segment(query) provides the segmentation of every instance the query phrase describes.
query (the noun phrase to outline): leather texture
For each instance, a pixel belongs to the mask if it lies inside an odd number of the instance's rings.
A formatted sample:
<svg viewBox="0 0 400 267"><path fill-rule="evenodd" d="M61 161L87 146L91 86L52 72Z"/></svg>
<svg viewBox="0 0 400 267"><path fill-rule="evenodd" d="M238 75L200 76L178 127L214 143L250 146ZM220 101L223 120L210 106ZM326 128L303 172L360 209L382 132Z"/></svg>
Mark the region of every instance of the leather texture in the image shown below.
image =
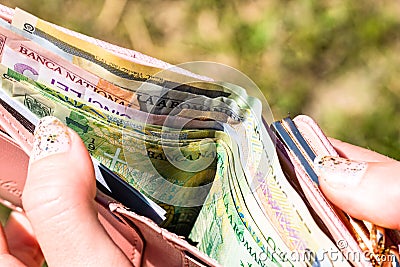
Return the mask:
<svg viewBox="0 0 400 267"><path fill-rule="evenodd" d="M28 157L14 141L4 133L0 132L0 197L0 201L5 205L13 209L21 210L21 200L22 192L24 185L24 177L26 177L27 171L28 161Z"/></svg>

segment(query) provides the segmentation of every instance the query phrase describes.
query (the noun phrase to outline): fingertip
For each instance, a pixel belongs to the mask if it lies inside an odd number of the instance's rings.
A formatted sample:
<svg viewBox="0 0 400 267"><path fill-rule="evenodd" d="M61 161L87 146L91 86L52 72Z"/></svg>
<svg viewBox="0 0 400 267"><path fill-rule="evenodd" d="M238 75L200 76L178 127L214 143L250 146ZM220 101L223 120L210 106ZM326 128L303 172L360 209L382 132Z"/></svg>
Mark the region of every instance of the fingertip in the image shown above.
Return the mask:
<svg viewBox="0 0 400 267"><path fill-rule="evenodd" d="M30 160L27 178L22 196L22 201L25 211L29 211L41 198L44 198L43 202L48 202L50 196L50 192L54 195L61 197L68 202L74 199L86 201L94 198L96 190L94 171L92 162L89 154L79 135L70 128L65 127L65 132L64 136L68 136L68 148L57 149L53 147L50 154L42 155ZM42 190L46 190L46 188L52 188L47 195L41 194ZM41 150L45 145L41 144L35 139L36 146L42 146ZM72 175L75 173L79 173L79 175ZM63 141L63 145L67 144Z"/></svg>
<svg viewBox="0 0 400 267"><path fill-rule="evenodd" d="M28 174L22 198L24 209L43 251L49 265L55 265L61 262L67 266L86 265L93 265L101 258L105 265L109 266L117 259L122 263L128 261L123 253L115 244L99 222L95 205L96 181L91 157L78 134L61 124L57 120L47 119L35 135L35 149L44 150L38 152L39 157L34 158L30 163ZM61 141L57 139L61 136Z"/></svg>
<svg viewBox="0 0 400 267"><path fill-rule="evenodd" d="M331 177L322 171L319 176L319 187L328 200L351 216L358 219L365 220L390 229L400 229L400 211L395 204L400 202L400 184L395 173L399 173L400 169L399 163L387 162L368 162L368 167L361 177L361 178L355 185L351 180L347 184L344 179L340 182L331 180L336 177ZM348 177L349 180L352 178Z"/></svg>

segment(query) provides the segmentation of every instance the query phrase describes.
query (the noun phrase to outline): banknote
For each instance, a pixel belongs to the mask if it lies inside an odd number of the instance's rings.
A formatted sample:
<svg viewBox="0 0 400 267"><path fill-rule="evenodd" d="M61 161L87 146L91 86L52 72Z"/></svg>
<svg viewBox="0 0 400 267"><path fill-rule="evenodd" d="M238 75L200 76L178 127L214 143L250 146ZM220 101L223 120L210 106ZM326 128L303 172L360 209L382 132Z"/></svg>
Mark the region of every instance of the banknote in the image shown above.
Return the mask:
<svg viewBox="0 0 400 267"><path fill-rule="evenodd" d="M314 253L326 251L334 251L339 254L337 247L319 227L296 190L290 184L283 173L279 161L273 159L277 157L275 149L268 151L268 147L264 147L261 154L260 162L264 162L258 169L258 173L254 174L244 168L245 181L249 189L247 194L252 193L256 202L250 209L252 214L256 211L257 205L264 215L275 228L287 246L292 250L300 252L311 251ZM261 141L265 144L271 146L272 140L266 138ZM339 262L337 266L348 266L347 262ZM240 158L233 149L234 153L233 158ZM241 184L240 189L246 188L245 184ZM269 169L259 169L262 167ZM254 142L258 142L256 138Z"/></svg>
<svg viewBox="0 0 400 267"><path fill-rule="evenodd" d="M270 256L271 259L279 262L284 265L293 266L293 262L288 258L284 257L283 255L290 253L291 249L284 240L286 236L281 236L274 225L269 218L265 216L256 202L256 198L250 188L245 177L243 170L238 161L238 154L233 151L237 145L232 140L226 149L229 163L228 168L230 174L225 186L225 192L230 192L230 197L234 204L234 212L238 213L240 219L253 239L262 250L266 256Z"/></svg>
<svg viewBox="0 0 400 267"><path fill-rule="evenodd" d="M164 92L168 90L184 92L184 93L197 95L199 97L203 96L214 99L219 98L228 98L235 101L237 105L243 109L249 108L261 113L262 106L260 101L255 97L248 95L245 89L237 85L223 81L217 80L211 81L192 81L185 84L176 84L173 86L163 86ZM102 67L94 65L93 62L81 59L79 60L74 60L73 63L83 68L98 74L101 77L106 77L107 80L120 87L129 90L144 92L148 91L150 87L155 85L151 83L141 83L120 77L105 70ZM161 71L157 76L163 77L165 71ZM207 68L207 64L203 67Z"/></svg>
<svg viewBox="0 0 400 267"><path fill-rule="evenodd" d="M53 25L46 22L37 18L35 18L27 13L22 11L17 11L15 16L13 25L21 29L24 27L20 25L24 25L28 22L21 23L24 21L30 19L44 25L50 29L54 28ZM245 99L244 103L247 105L256 101L259 107L259 103L254 99L249 102L246 98L246 93L244 89L234 85L228 86L222 86L225 92L231 92L233 88L233 92L241 97L235 102L241 103L240 98ZM204 87L209 87L214 89L211 90L216 90L220 85L213 83L205 83ZM150 97L144 97L146 104L157 102L154 100ZM192 112L184 110L180 114L183 116L187 116ZM230 112L229 109L220 109L216 111L222 111L222 112L226 111ZM34 34L41 31L40 29L36 29L33 33ZM164 105L165 101L161 101L161 104ZM253 112L258 109L252 108ZM199 108L202 109L204 108L204 105ZM203 81L199 81L199 83L203 83ZM142 91L148 91L148 87L147 89ZM172 102L172 105L176 105L176 104ZM207 117L206 115L202 117ZM88 44L90 47L92 46ZM190 81L193 82L193 80ZM206 114L209 115L211 114Z"/></svg>
<svg viewBox="0 0 400 267"><path fill-rule="evenodd" d="M60 29L49 23L17 8L12 21L12 25L18 28L47 39L52 39L52 42L58 44L56 45L77 57L83 58L97 63L105 68L122 77L124 77L139 81L149 81L158 84L166 84L167 80L153 76L163 70L159 68L139 63L136 61L119 56L115 53L82 39L78 38L60 30ZM174 72L174 67L166 71L169 72L174 76L175 82L182 83L193 81L194 77L189 77L178 72Z"/></svg>
<svg viewBox="0 0 400 267"><path fill-rule="evenodd" d="M2 20L0 23L0 35L3 40L0 47L1 55L1 62L6 65L21 73L29 76L34 79L45 83L64 86L66 91L70 91L76 94L80 94L85 95L86 91L94 91L105 96L105 97L123 105L130 100L128 92L121 90L116 86L100 78L93 74L78 67L61 57L51 52L39 45L17 33L13 32L13 27Z"/></svg>
<svg viewBox="0 0 400 267"><path fill-rule="evenodd" d="M98 98L103 98L102 101L103 105L101 104L97 101L92 100L87 103L94 107L102 108L106 111L109 111L115 115L128 118L128 119L133 118L136 120L150 124L155 124L168 126L180 128L197 128L220 129L222 125L210 119L204 114L200 114L201 118L205 117L209 120L185 119L185 117L178 116L168 119L170 117L163 115L150 114L128 107L123 107L119 106L119 110L110 110L108 105L104 105L112 101L106 99L99 95ZM68 97L64 95L66 93L62 90L57 91L52 89L48 86L33 81L33 80L16 73L15 71L9 69L2 71L3 75L7 74L9 76L13 78L23 79L31 83L40 89L41 88L49 93L69 102L70 103L74 103L77 107L78 105L77 101L73 95ZM216 117L221 117L221 121L227 116L221 116L217 113ZM113 121L127 121L118 118L114 118ZM71 99L74 99L72 102ZM100 111L96 111L97 113Z"/></svg>
<svg viewBox="0 0 400 267"><path fill-rule="evenodd" d="M103 60L97 61L92 58L104 57L104 54L96 54L84 56L80 56L83 52L78 49L74 49L73 47L90 47L89 50L94 51L99 47L93 43L97 42L89 37L82 38L84 35L77 34L37 18L28 13L17 9L12 25L26 33L23 36L33 35L43 37L31 39L41 44L42 46L52 48L53 53L63 56L78 66L102 77L116 85L129 90L141 87L141 82L137 83L138 79L128 79L122 75L118 75L110 71L110 67L104 68ZM255 100L250 98L244 89L236 86L234 91L229 87L224 87L224 82L214 81L208 77L196 75L194 72L185 72L188 76L185 82L171 82L166 80L168 78L173 81L178 81L183 70L175 66L160 64L162 68L156 74L153 78L157 78L163 81L155 84L160 84L164 87L171 89L199 95L203 95L211 98L220 97L226 97L235 98L239 95L247 104ZM151 83L156 83L150 79L139 79L139 81L147 81ZM60 49L54 49L54 43ZM124 50L122 47L113 51ZM73 43L72 48L68 44ZM43 40L48 41L43 44ZM66 50L68 53L61 52ZM37 40L42 38L42 41ZM115 59L115 56L110 58Z"/></svg>
<svg viewBox="0 0 400 267"><path fill-rule="evenodd" d="M180 143L176 146L169 145L170 149L157 143L145 142L145 150L142 142L137 142L136 137L123 140L125 159L128 163L129 168L134 169L140 179L129 183L140 189L147 194L168 212L167 219L164 223L167 229L185 236L189 234L202 205L192 205L190 200L194 198L189 187L195 188L202 187L204 193L202 196L196 195L197 204L203 203L215 176L215 154L212 149L213 143L196 142L194 141L187 144ZM185 161L185 165L188 171L175 164ZM167 205L170 203L179 203L179 205ZM146 151L146 153L137 153L140 151ZM162 202L156 201L162 199Z"/></svg>
<svg viewBox="0 0 400 267"><path fill-rule="evenodd" d="M62 101L69 105L85 111L104 120L133 129L141 129L147 125L149 127L152 125L157 128L164 130L164 136L166 136L166 132L169 128L186 129L181 133L183 133L189 129L197 129L189 131L193 134L197 134L199 137L204 131L200 129L208 129L207 133L214 129L219 130L223 129L221 123L211 120L205 120L189 119L177 116L173 117L165 115L158 115L146 113L138 110L127 108L121 112L115 112L114 110L102 109L91 102L85 101L73 96L66 96L62 91L53 89L37 82L0 64L0 74L3 78L26 82L26 87L22 87L23 92L16 92L17 89L11 84L13 95L18 94L21 96L25 96L26 92L26 88L32 88L29 92L33 91L40 94L48 98L50 95L56 98L56 101ZM53 114L54 110L53 104L48 104L47 112L37 115L41 117ZM130 118L134 118L136 120L131 120Z"/></svg>
<svg viewBox="0 0 400 267"><path fill-rule="evenodd" d="M158 203L167 210L167 220L163 223L166 228L182 235L187 235L196 218L201 206L179 205L173 206L168 203L176 198L183 203L191 203L182 198L184 194L178 191L182 188L195 187L211 183L215 174L215 163L212 155L205 155L202 151L211 151L212 143L203 142L203 139L196 139L186 142L168 143L169 147L175 145L175 149L169 150L168 156L164 152L163 145L159 143L158 136L147 136L138 130L122 136L121 129L112 124L87 114L76 108L69 107L56 109L54 115L80 135L89 152L101 163L117 173L130 184L140 190ZM20 98L15 98L25 105L32 113L39 114L44 113L43 109L50 102L33 96L30 101ZM183 159L190 163L192 161L198 164L204 159L208 164L205 168L195 172L184 170L175 166L173 161L179 161ZM162 190L160 181L165 181L164 184L169 185L172 190ZM206 192L202 198L206 198ZM165 203L160 202L161 198Z"/></svg>
<svg viewBox="0 0 400 267"><path fill-rule="evenodd" d="M132 92L124 90L90 73L84 71L74 65L46 50L1 26L0 33L6 40L0 48L1 54L1 63L9 67L22 74L30 76L35 80L63 91L67 94L76 96L101 107L106 110L111 110L118 114L128 116L124 110L129 104L129 108L135 109L158 115L175 115L188 118L199 117L210 117L220 121L226 121L230 118L237 121L241 118L240 110L235 101L221 97L220 99L212 99L205 97L173 90L166 90L162 87L146 83L140 92ZM188 109L198 110L198 113L191 113Z"/></svg>
<svg viewBox="0 0 400 267"><path fill-rule="evenodd" d="M120 56L139 63L165 69L175 67L173 70L189 76L197 77L202 80L208 80L208 78L203 76L197 75L163 61L149 56L140 52L121 47L77 32L68 29L57 25L53 24L54 27L63 32L85 41L92 43L96 45L104 48ZM11 22L16 10L0 5L0 17L6 21Z"/></svg>
<svg viewBox="0 0 400 267"><path fill-rule="evenodd" d="M213 185L191 233L189 238L198 243L198 248L211 257L218 260L218 262L225 266L291 266L275 256L272 249L268 250L257 238L255 239L244 223L243 219L243 214L237 210L237 206L232 197L232 188L229 187L229 179L232 178L229 169L228 151L222 140L219 140L217 148L218 155L216 176ZM271 225L264 225L265 228L274 231Z"/></svg>
<svg viewBox="0 0 400 267"><path fill-rule="evenodd" d="M103 47L121 56L126 57L131 60L138 60L144 64L150 64L146 61L149 61L153 63L149 63L162 69L172 69L177 72L185 74L190 77L199 78L189 84L180 84L176 83L169 89L206 96L212 98L224 96L225 97L230 96L230 90L224 90L224 88L220 88L220 85L208 77L201 76L156 59L147 56L135 51L112 45L88 36L83 35L55 25L51 25L61 31L78 38ZM4 21L0 21L1 26L22 36L45 48L49 51L82 68L101 77L111 77L110 81L122 88L132 91L134 91L142 85L142 82L128 79L125 79L115 75L98 65L88 60L74 56L61 49L49 40L19 29ZM209 82L196 82L199 80L204 80ZM158 75L162 76L162 72Z"/></svg>
<svg viewBox="0 0 400 267"><path fill-rule="evenodd" d="M27 106L40 118L45 116L62 114L66 114L73 110L77 110L86 117L90 117L95 120L101 120L127 135L133 135L129 133L132 132L146 136L146 140L155 140L155 142L168 142L166 145L187 140L192 141L200 141L209 138L216 138L216 130L186 129L178 129L144 123L132 120L124 121L116 119L114 114L91 107L88 104L72 98L68 98L52 90L51 88L45 87L1 65L0 66L0 74L3 72L1 80L3 90L14 99Z"/></svg>
<svg viewBox="0 0 400 267"><path fill-rule="evenodd" d="M232 109L229 107L219 107L213 112L207 111L205 115L203 111L194 112L191 110L185 109L188 107L204 111L205 107L213 106L204 103L201 99L196 99L201 101L194 102L188 101L183 103L179 106L184 108L176 115L187 118L200 118L204 120L204 118L208 119L208 120L212 119L216 120L223 121L228 117L224 116L227 114L232 118ZM166 105L173 107L178 103L175 101L176 97L172 97L173 101L169 100L172 99L164 97L160 99L159 97L160 93L152 93L154 97L150 97L148 93L149 91L149 86L147 83L144 88L140 91L144 92L144 95L139 95L138 99L142 107L146 105L146 110L150 109L154 112L155 111L159 112L160 107L164 110ZM253 112L260 113L260 105L260 101L255 98L251 98L246 95L244 89L234 85L230 84L228 90L235 91L236 96L235 101L240 106L246 107L249 106ZM157 103L158 107L154 107L153 103ZM219 111L226 114L224 115L218 114ZM215 83L210 83L210 85L215 85ZM235 114L234 118L239 118ZM197 90L196 93L200 93Z"/></svg>

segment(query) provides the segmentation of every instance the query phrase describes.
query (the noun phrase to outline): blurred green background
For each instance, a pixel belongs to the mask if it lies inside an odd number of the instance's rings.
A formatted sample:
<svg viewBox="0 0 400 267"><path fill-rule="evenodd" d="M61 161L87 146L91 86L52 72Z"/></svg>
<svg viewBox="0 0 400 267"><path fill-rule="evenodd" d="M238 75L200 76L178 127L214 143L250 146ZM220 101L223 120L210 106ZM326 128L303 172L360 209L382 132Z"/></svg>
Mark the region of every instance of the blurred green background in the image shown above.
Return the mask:
<svg viewBox="0 0 400 267"><path fill-rule="evenodd" d="M282 118L289 113L294 116L301 113L309 115L317 121L327 134L377 151L400 160L400 81L396 81L400 68L400 2L396 0L371 1L327 0L314 1L308 0L227 1L215 0L187 1L153 0L140 1L122 0L45 0L32 1L10 0L0 2L13 8L17 6L53 23L123 46L131 48L174 64L197 60L213 61L227 64L244 72L261 88L269 103L276 119Z"/></svg>

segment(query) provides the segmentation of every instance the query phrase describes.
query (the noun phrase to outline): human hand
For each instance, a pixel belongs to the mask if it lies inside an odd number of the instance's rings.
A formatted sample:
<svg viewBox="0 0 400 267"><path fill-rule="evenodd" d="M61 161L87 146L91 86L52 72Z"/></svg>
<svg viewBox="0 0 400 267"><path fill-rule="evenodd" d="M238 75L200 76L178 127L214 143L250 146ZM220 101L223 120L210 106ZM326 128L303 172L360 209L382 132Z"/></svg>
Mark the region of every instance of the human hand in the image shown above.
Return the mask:
<svg viewBox="0 0 400 267"><path fill-rule="evenodd" d="M1 266L40 266L43 261L40 247L49 266L112 266L132 266L123 253L115 244L99 222L94 200L96 192L95 178L90 157L83 143L78 135L52 116L42 119L35 133L35 141L29 165L28 175L22 197L23 206L31 226L32 230L22 214L11 217L9 224L14 222L14 227L6 225L5 230L8 241L8 248L4 236L0 236L0 260ZM23 231L15 231L17 223Z"/></svg>
<svg viewBox="0 0 400 267"><path fill-rule="evenodd" d="M355 218L365 220L387 228L400 230L400 210L398 206L400 202L400 162L372 151L333 139L329 139L342 158L324 157L316 163L319 173L319 180L320 186L325 196L337 206L344 211ZM347 160L343 158L352 159Z"/></svg>

